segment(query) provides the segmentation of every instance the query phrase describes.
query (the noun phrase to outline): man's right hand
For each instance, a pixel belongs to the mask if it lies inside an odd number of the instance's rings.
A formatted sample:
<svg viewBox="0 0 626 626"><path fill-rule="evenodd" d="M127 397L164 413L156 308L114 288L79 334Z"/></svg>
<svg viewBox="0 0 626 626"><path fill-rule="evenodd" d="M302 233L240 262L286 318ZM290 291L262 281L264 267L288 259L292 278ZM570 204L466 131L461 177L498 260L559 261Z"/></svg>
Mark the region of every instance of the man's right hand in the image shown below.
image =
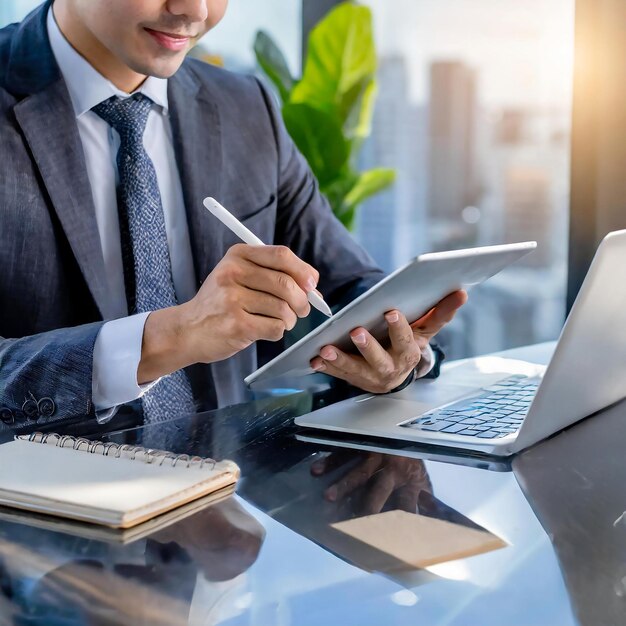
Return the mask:
<svg viewBox="0 0 626 626"><path fill-rule="evenodd" d="M315 288L319 278L318 272L284 246L253 246L238 244L231 247L221 261L209 275L194 298L185 304L153 312L148 316L144 329L142 355L138 370L138 383L143 384L194 363L208 363L225 359L242 350L258 340L276 341L295 326L298 317L306 317L311 312L306 293Z"/></svg>

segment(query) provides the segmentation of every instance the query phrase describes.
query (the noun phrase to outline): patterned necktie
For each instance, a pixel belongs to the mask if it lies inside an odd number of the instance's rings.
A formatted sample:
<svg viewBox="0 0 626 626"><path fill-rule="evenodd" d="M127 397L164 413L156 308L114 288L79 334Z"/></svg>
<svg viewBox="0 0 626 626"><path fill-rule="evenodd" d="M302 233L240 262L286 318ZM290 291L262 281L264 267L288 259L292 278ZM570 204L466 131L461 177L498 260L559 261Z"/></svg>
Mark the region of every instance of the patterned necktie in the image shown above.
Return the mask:
<svg viewBox="0 0 626 626"><path fill-rule="evenodd" d="M143 135L153 102L141 93L125 99L114 96L95 106L92 110L118 132L121 141L117 156L119 183L117 193L126 295L130 314L157 310L177 304L174 287L162 205L154 166L143 145ZM189 381L184 371L180 370L163 379L142 397L145 423L156 423L177 417L182 414L194 412L193 396Z"/></svg>

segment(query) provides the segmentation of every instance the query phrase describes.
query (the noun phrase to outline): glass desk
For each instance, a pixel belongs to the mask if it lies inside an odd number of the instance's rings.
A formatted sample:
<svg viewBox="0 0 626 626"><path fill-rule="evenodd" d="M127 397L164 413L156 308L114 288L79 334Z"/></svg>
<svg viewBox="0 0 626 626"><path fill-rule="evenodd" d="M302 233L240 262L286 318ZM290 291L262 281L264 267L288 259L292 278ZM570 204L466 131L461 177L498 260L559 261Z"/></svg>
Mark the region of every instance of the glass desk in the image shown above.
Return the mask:
<svg viewBox="0 0 626 626"><path fill-rule="evenodd" d="M128 543L96 539L23 516L19 521L0 511L0 623L60 625L89 624L206 624L266 626L494 625L566 626L572 624L607 625L626 624L626 403L619 404L522 453L508 463L460 459L416 446L385 447L381 442L341 440L341 447L294 427L293 417L336 398L333 389L263 398L248 404L173 420L163 425L143 427L124 422L123 417L103 428L87 424L74 427L74 432L109 441L167 447L176 452L235 459L242 471L237 494L144 538Z"/></svg>

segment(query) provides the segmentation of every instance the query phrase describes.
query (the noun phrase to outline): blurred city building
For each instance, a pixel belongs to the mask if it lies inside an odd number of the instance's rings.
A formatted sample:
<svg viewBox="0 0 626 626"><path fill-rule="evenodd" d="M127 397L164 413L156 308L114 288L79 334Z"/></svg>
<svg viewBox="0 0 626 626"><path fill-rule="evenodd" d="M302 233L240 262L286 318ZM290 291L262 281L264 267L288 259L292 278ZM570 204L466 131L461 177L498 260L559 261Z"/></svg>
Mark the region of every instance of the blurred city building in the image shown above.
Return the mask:
<svg viewBox="0 0 626 626"><path fill-rule="evenodd" d="M428 112L429 117L428 132L428 191L428 212L430 219L430 239L432 249L474 246L477 238L477 221L468 216L467 207L475 207L480 201L481 186L476 141L478 114L476 72L463 62L442 60L431 63L429 70L430 82Z"/></svg>
<svg viewBox="0 0 626 626"><path fill-rule="evenodd" d="M372 136L365 142L359 161L359 169L381 166L393 168L397 176L395 184L389 189L364 203L360 209L356 231L358 239L384 270L389 272L416 255L417 251L425 251L427 244L428 217L426 211L426 172L424 135L426 131L426 116L425 107L412 104L408 100L406 62L401 56L382 58L380 64L378 97L372 125Z"/></svg>

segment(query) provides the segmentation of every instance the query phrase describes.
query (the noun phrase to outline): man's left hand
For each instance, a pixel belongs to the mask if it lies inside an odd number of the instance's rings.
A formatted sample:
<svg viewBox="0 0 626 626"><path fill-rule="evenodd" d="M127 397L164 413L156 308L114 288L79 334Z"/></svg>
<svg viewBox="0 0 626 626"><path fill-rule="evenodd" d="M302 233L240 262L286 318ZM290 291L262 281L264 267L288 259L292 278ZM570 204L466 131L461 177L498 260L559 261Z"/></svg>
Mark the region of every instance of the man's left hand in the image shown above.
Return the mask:
<svg viewBox="0 0 626 626"><path fill-rule="evenodd" d="M456 312L467 300L467 293L461 290L448 295L421 318L411 324L407 321L406 317L396 310L388 311L385 316L389 329L390 346L386 350L364 327L358 327L351 331L350 336L360 354L348 354L331 345L324 346L320 351L320 355L311 360L311 366L316 370L344 380L359 388L372 393L385 393L400 385L428 352L429 341L448 323L452 320Z"/></svg>
<svg viewBox="0 0 626 626"><path fill-rule="evenodd" d="M362 460L324 491L324 498L331 503L345 501L357 516L376 514L389 507L413 513L417 512L420 493L425 490L432 494L433 488L423 460L378 453L355 453L345 450L316 459L311 466L312 475L321 476L352 460L355 456Z"/></svg>

